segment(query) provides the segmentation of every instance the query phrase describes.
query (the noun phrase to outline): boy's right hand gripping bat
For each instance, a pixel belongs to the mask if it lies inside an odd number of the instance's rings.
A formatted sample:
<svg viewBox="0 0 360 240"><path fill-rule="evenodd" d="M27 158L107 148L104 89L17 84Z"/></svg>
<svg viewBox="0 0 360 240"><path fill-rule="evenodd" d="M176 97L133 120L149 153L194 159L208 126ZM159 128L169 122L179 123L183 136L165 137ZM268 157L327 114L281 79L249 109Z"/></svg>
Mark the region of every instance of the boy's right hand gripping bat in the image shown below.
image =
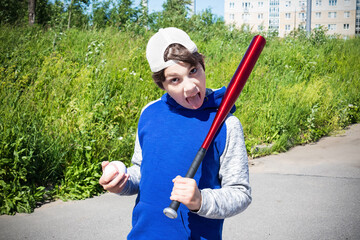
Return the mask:
<svg viewBox="0 0 360 240"><path fill-rule="evenodd" d="M210 129L202 145L194 159L185 177L188 178L193 178L202 161L206 154L208 148L221 125L223 123L240 94L262 51L265 45L266 41L261 35L256 35L252 40L244 56L231 80L227 88L221 103L219 107ZM172 201L169 207L165 208L163 211L166 216L173 219L177 217L177 210L181 202L176 201Z"/></svg>

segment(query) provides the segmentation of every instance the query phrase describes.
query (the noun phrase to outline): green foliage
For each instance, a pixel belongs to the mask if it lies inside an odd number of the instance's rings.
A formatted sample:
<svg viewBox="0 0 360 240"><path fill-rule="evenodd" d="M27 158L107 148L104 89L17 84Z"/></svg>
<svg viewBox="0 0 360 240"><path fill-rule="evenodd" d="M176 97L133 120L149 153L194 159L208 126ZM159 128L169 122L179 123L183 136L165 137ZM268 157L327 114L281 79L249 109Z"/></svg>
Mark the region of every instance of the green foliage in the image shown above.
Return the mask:
<svg viewBox="0 0 360 240"><path fill-rule="evenodd" d="M189 0L167 0L163 5L163 9L164 9L159 16L156 22L158 27L172 27L170 26L177 27L183 29L185 29L189 19L187 18L189 6L192 2ZM152 28L156 31L158 29L154 28Z"/></svg>
<svg viewBox="0 0 360 240"><path fill-rule="evenodd" d="M2 0L0 3L0 24L7 24L28 25L28 0ZM43 1L36 1L35 16L36 23L40 25L45 25L50 23L54 19L56 14L57 16L63 10L55 7L58 6L59 2L60 1L56 0L54 4L48 1L41 0Z"/></svg>
<svg viewBox="0 0 360 240"><path fill-rule="evenodd" d="M360 49L354 46L360 39L343 40L325 36L320 33L315 33L308 38L303 36L291 37L268 42L263 54L260 58L255 71L249 81L242 96L245 100L239 102L239 107L247 113L241 113L240 118L243 124L248 139L253 141L255 138L257 144L266 144L273 143L272 152L284 151L295 145L315 141L333 131L359 121L359 80L359 71L354 67L360 61L357 55ZM317 34L321 34L322 41L318 42L313 39L319 39Z"/></svg>
<svg viewBox="0 0 360 240"><path fill-rule="evenodd" d="M194 15L190 18L189 13L191 0L168 0L163 3L163 11L148 14L148 8L141 5L133 7L134 0L124 0L120 1L108 0L55 0L53 1L37 1L36 8L35 20L37 24L61 30L72 28L87 28L102 29L109 26L114 27L122 31L131 31L139 34L143 34L150 29L156 31L160 28L172 26L181 28L187 31L197 29L202 25L210 26L216 22L220 23L224 25L223 21L215 18L211 11L207 9L204 13L198 15ZM28 11L27 0L16 1L14 0L6 0L0 3L0 24L18 24L23 26L28 24ZM92 6L90 9L90 2Z"/></svg>
<svg viewBox="0 0 360 240"><path fill-rule="evenodd" d="M37 203L49 198L60 197L64 199L78 199L99 194L101 189L97 182L101 173L100 162L106 160L120 160L129 165L135 137L137 119L143 106L150 100L159 97L161 93L154 85L151 79L144 77L149 75L148 70L140 66L147 66L144 56L146 42L143 37L135 41L129 35L110 28L104 31L94 31L88 32L72 30L64 32L44 31L34 28L13 30L7 27L2 27L1 32L0 102L1 100L0 121L1 135L0 139L1 191L1 212L7 214L22 211L31 211Z"/></svg>
<svg viewBox="0 0 360 240"><path fill-rule="evenodd" d="M130 166L137 123L141 110L147 103L160 97L164 93L153 83L145 54L146 42L153 33L143 26L139 27L127 22L128 28L119 30L118 26L89 30L71 29L64 31L55 28L45 31L39 27L27 28L2 26L0 34L0 214L13 214L17 212L31 212L39 203L56 198L66 199L82 199L99 194L103 191L98 183L101 172L101 161L119 160ZM281 39L267 36L267 44L236 105L238 110L234 113L243 123L248 153L253 157L286 150L295 145L316 141L321 137L360 120L360 101L359 42L359 38L346 40L326 37L320 30L307 37L300 32ZM227 85L254 35L238 30L228 31L221 20L212 15L209 10L188 19L187 30L206 59L207 87L216 88Z"/></svg>
<svg viewBox="0 0 360 240"><path fill-rule="evenodd" d="M110 14L111 14L110 10L110 6L111 2L109 1L102 1L100 2L94 2L93 5L93 9L92 24L98 28L104 28L109 25L108 24L110 20Z"/></svg>
<svg viewBox="0 0 360 240"><path fill-rule="evenodd" d="M82 27L86 26L89 22L89 17L84 12L88 6L89 6L90 2L89 0L65 0L66 4L67 12L67 28L74 27Z"/></svg>
<svg viewBox="0 0 360 240"><path fill-rule="evenodd" d="M27 16L27 9L28 5L27 0L2 0L0 3L0 24L23 24L27 22L27 18L24 16Z"/></svg>

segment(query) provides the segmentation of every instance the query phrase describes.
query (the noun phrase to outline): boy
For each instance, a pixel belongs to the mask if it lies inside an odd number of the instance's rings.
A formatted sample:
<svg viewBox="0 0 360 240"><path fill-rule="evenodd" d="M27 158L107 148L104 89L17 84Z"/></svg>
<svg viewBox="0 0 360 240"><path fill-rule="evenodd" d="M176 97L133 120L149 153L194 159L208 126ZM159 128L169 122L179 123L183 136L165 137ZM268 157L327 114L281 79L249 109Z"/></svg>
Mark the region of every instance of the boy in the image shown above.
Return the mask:
<svg viewBox="0 0 360 240"><path fill-rule="evenodd" d="M132 229L127 239L222 239L222 229L224 218L232 216L239 213L247 208L251 201L251 190L249 185L248 162L242 128L239 120L230 113L212 142L202 163L193 179L183 178L207 134L225 91L225 87L217 90L206 89L205 65L202 55L198 53L196 45L184 31L176 28L160 29L149 41L145 52L156 84L167 92L161 98L145 106L140 116L132 163L126 174L120 174L113 179L114 176L102 176L99 181L105 190L122 195L138 194L133 212ZM181 202L176 219L169 219L163 213L163 209L169 205L172 199ZM102 167L106 166L109 162L103 162Z"/></svg>

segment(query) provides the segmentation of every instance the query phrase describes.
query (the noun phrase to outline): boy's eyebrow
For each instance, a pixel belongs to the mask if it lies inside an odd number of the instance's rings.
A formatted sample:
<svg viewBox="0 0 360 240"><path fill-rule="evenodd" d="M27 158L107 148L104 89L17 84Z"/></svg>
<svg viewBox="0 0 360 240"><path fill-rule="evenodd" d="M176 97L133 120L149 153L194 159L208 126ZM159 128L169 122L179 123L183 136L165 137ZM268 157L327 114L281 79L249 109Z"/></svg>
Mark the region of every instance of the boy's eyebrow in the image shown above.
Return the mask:
<svg viewBox="0 0 360 240"><path fill-rule="evenodd" d="M173 73L169 73L165 75L164 74L165 79L176 77L177 77L180 75L176 72L171 72Z"/></svg>
<svg viewBox="0 0 360 240"><path fill-rule="evenodd" d="M165 75L165 79L167 77L178 76L179 74L175 72L173 73L169 73Z"/></svg>

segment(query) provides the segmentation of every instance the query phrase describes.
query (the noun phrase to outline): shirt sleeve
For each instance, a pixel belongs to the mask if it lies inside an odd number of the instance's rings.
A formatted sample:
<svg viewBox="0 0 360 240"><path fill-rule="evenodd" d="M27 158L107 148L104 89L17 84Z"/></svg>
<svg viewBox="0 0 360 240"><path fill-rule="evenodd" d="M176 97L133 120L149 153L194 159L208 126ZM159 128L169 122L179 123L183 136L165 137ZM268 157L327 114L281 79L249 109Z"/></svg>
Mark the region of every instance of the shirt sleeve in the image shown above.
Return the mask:
<svg viewBox="0 0 360 240"><path fill-rule="evenodd" d="M221 189L201 189L202 201L201 208L196 213L201 216L214 219L222 219L233 216L243 211L248 207L252 200L251 195L251 188L249 184L249 177L248 160L243 131L241 124L237 117L231 115L225 120L226 128L226 143L224 151L220 158L220 163L219 178L221 182Z"/></svg>
<svg viewBox="0 0 360 240"><path fill-rule="evenodd" d="M138 134L137 132L136 137L134 149L134 153L131 161L133 165L127 169L127 172L130 176L128 181L125 187L121 193L118 194L120 195L133 195L138 193L139 189L139 184L141 176L140 167L142 160L142 152L139 141Z"/></svg>

